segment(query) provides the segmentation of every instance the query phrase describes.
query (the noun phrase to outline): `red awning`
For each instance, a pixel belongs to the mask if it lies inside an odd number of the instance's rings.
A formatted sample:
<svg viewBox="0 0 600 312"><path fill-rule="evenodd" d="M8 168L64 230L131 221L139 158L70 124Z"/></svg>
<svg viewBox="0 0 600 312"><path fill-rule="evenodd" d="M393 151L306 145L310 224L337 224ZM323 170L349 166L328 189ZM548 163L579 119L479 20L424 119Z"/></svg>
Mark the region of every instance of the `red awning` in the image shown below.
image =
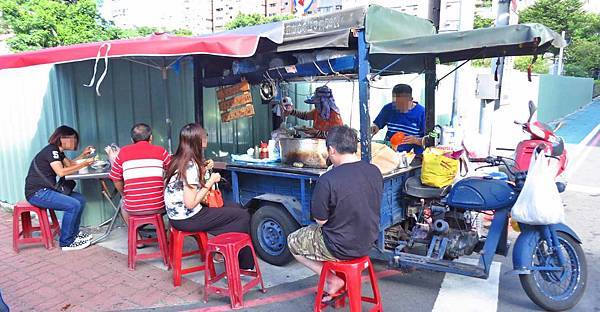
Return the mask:
<svg viewBox="0 0 600 312"><path fill-rule="evenodd" d="M175 56L201 54L235 57L249 57L255 54L260 36L253 34L228 34L197 37L184 37L165 34L156 34L145 38L88 43L65 46L5 55L0 55L0 69L16 68L44 64L52 64L73 62L92 59L99 57L152 56Z"/></svg>

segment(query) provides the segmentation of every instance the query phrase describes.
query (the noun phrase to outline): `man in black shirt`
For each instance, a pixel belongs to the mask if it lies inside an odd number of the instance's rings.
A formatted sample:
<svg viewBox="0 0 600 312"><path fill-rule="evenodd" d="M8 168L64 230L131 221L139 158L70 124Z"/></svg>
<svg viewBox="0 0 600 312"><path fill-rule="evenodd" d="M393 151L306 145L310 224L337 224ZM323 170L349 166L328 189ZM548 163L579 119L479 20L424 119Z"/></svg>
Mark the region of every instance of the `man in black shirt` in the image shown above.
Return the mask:
<svg viewBox="0 0 600 312"><path fill-rule="evenodd" d="M356 153L358 141L356 131L346 126L337 126L330 129L326 139L329 157L334 167L319 178L312 195L311 208L311 214L317 223L300 229L288 236L288 246L290 251L297 260L318 274L320 273L324 261L335 261L355 259L367 255L377 238L379 230L380 212L380 206L383 187L383 179L379 170L373 165L360 160ZM330 295L323 301L329 301L344 285L344 281L334 275L330 275L324 290Z"/></svg>

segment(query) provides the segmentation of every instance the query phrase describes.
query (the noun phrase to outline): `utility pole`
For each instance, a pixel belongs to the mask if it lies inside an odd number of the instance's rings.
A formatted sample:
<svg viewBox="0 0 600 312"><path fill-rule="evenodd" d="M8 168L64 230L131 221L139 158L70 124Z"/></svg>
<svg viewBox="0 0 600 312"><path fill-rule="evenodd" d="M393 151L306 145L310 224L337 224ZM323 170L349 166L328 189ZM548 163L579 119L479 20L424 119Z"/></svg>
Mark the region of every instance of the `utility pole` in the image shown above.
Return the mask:
<svg viewBox="0 0 600 312"><path fill-rule="evenodd" d="M425 106L426 116L425 129L426 133L432 131L436 122L435 117L435 102L436 76L436 62L435 57L431 57L426 60L425 69ZM433 23L436 29L436 32L439 31L441 0L429 0L429 18Z"/></svg>
<svg viewBox="0 0 600 312"><path fill-rule="evenodd" d="M563 65L564 51L564 47L561 47L559 51L559 57L558 62L557 73L555 73L559 76L561 76L563 72ZM565 35L566 35L565 31L562 31L562 36L563 40L565 39Z"/></svg>
<svg viewBox="0 0 600 312"><path fill-rule="evenodd" d="M457 31L472 30L474 22L474 14L475 4L473 0L461 0L459 10L459 23ZM454 75L453 98L452 105L452 109L450 119L450 127L456 127L456 120L459 114L460 93L461 81L461 73L459 70L455 70ZM456 66L460 65L457 61Z"/></svg>
<svg viewBox="0 0 600 312"><path fill-rule="evenodd" d="M494 108L495 110L499 108L500 104L502 85L503 74L505 59L504 57L499 57L492 60L492 73L497 80L499 86L498 91L498 98L494 102ZM495 23L495 27L508 26L510 19L510 10L511 0L498 0L498 6L497 15Z"/></svg>

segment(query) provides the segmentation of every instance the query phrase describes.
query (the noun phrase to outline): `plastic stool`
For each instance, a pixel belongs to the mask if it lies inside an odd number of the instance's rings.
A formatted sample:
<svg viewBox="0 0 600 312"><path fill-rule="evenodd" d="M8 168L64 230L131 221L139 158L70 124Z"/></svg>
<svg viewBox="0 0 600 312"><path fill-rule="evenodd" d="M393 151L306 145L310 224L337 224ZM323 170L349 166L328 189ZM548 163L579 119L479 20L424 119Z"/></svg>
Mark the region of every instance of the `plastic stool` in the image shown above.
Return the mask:
<svg viewBox="0 0 600 312"><path fill-rule="evenodd" d="M129 215L128 219L129 223L128 234L128 265L130 270L135 270L135 264L137 260L150 259L162 257L165 265L169 266L167 241L165 229L161 213L155 213L157 214L143 215ZM137 239L137 230L140 226L151 224L155 226L156 230L157 238ZM138 255L136 245L139 243L158 243L160 251L159 252L139 254Z"/></svg>
<svg viewBox="0 0 600 312"><path fill-rule="evenodd" d="M229 295L232 309L238 309L243 308L243 295L251 289L260 283L262 293L266 292L259 267L257 258L249 235L244 233L225 233L212 238L208 242L208 246L206 252L206 264L204 294L204 302L208 303L208 294L211 293ZM239 268L239 264L238 255L241 249L246 247L250 247L253 257L255 266L255 271L251 270L243 270ZM215 253L219 253L223 255L225 259L225 272L218 275L216 273L213 258ZM225 277L227 278L228 288L223 288L213 285ZM240 275L250 276L254 278L244 285L242 284Z"/></svg>
<svg viewBox="0 0 600 312"><path fill-rule="evenodd" d="M205 251L207 247L208 235L204 232L188 232L180 231L172 227L170 229L170 248L171 254L170 263L173 268L173 280L174 286L181 286L181 275L205 270ZM188 257L193 255L200 255L200 259L204 264L183 269L182 268L182 258ZM186 236L192 236L196 241L199 249L185 252L183 251L184 245L184 241Z"/></svg>
<svg viewBox="0 0 600 312"><path fill-rule="evenodd" d="M49 222L47 209L37 207L32 205L26 201L21 201L15 205L13 213L13 249L17 254L19 251L19 245L43 243L46 249L51 249L54 245L54 235L60 234L60 227L54 210L50 210L50 215L52 223ZM39 226L32 226L31 217L31 212L38 214ZM40 237L33 237L32 233L36 231L40 231ZM21 223L22 231L20 229L19 223Z"/></svg>
<svg viewBox="0 0 600 312"><path fill-rule="evenodd" d="M325 305L321 302L324 292L324 286L326 282L327 275L333 272L345 281L345 285L343 289L348 293L336 302L336 307L343 307L345 304L345 299L348 298L351 312L355 312L362 311L362 302L368 302L376 305L368 311L382 311L382 307L380 295L374 270L369 257L365 256L354 260L334 262L325 262L322 269L319 282L317 294L315 299L314 312L322 311ZM372 298L362 296L361 292L362 276L362 272L368 268L370 281L374 297Z"/></svg>

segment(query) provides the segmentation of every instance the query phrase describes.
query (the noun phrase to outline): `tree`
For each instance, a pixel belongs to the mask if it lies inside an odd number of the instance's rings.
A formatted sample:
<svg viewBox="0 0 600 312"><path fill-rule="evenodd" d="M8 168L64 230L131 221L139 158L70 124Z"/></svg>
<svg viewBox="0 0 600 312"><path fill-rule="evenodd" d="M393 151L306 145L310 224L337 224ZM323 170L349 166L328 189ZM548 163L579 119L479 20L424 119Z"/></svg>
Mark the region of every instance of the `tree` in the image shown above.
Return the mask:
<svg viewBox="0 0 600 312"><path fill-rule="evenodd" d="M96 4L94 0L80 0L74 3L55 0L0 0L0 9L2 17L15 36L7 40L7 44L12 50L19 51L31 50L62 45L103 40L114 39L116 34L109 23L101 18L97 11Z"/></svg>
<svg viewBox="0 0 600 312"><path fill-rule="evenodd" d="M270 17L266 17L262 15L256 13L248 14L241 13L231 21L225 25L225 28L229 30L234 29L250 26L269 23L274 22L285 20L293 19L295 17L292 15L277 15Z"/></svg>
<svg viewBox="0 0 600 312"><path fill-rule="evenodd" d="M141 27L130 29L119 29L112 23L102 18L98 11L95 0L64 1L60 0L0 0L0 34L2 30L2 22L16 35L6 41L12 51L23 51L81 43L101 41L124 38L143 37L160 30L153 27ZM191 31L182 29L171 32L177 35L190 35Z"/></svg>
<svg viewBox="0 0 600 312"><path fill-rule="evenodd" d="M527 72L529 66L533 60L533 56L517 56L514 60L514 68L518 70L523 72ZM539 74L546 74L549 72L549 68L548 64L546 60L540 57L536 61L532 66L532 72Z"/></svg>
<svg viewBox="0 0 600 312"><path fill-rule="evenodd" d="M567 39L571 41L570 45L565 49L565 72L570 75L582 76L586 76L590 77L599 70L600 58L598 51L600 48L600 15L598 14L584 12L582 9L582 4L580 0L538 0L533 6L529 7L521 12L519 17L521 23L529 23L534 22L543 24L560 33L565 30Z"/></svg>
<svg viewBox="0 0 600 312"><path fill-rule="evenodd" d="M474 29L485 28L493 26L495 21L494 20L493 18L485 18L476 13L475 12L474 21L474 25L473 27Z"/></svg>
<svg viewBox="0 0 600 312"><path fill-rule="evenodd" d="M591 40L579 39L572 42L571 46L568 48L567 59L565 66L565 74L575 76L580 76L597 78L600 71L600 40Z"/></svg>

